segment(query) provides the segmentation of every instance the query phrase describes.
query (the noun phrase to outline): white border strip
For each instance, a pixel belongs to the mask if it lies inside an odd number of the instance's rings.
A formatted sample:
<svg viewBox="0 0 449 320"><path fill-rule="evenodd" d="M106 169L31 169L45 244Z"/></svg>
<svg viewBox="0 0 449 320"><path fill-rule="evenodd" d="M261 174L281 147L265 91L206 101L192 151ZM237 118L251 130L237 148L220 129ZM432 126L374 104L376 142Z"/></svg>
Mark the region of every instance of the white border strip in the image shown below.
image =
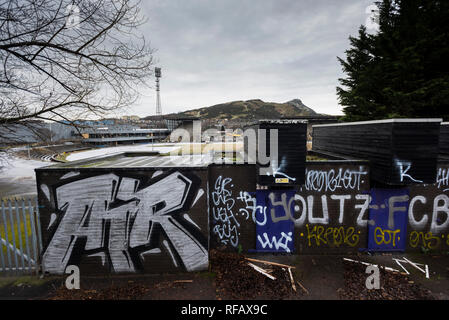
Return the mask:
<svg viewBox="0 0 449 320"><path fill-rule="evenodd" d="M444 120L441 118L431 118L423 119L425 118L421 119L390 119L380 120L366 121L352 122L344 123L324 124L311 126L314 127L312 128L319 127L340 126L370 124L394 123L417 123L422 122L426 123L433 122L441 122Z"/></svg>

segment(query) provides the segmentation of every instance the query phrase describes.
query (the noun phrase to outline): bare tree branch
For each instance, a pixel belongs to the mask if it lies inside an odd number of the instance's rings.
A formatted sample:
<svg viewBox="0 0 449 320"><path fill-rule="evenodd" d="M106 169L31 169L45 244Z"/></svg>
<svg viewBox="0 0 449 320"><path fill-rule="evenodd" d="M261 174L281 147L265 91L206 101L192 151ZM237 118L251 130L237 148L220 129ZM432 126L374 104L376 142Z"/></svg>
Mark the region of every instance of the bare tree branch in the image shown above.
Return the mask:
<svg viewBox="0 0 449 320"><path fill-rule="evenodd" d="M140 95L138 89L147 87L148 80L153 74L153 51L139 32L139 27L147 20L140 14L139 0L9 0L0 2L0 73L0 133L13 124L20 126L34 120L59 121L73 124L75 119L102 116L125 107L129 107Z"/></svg>

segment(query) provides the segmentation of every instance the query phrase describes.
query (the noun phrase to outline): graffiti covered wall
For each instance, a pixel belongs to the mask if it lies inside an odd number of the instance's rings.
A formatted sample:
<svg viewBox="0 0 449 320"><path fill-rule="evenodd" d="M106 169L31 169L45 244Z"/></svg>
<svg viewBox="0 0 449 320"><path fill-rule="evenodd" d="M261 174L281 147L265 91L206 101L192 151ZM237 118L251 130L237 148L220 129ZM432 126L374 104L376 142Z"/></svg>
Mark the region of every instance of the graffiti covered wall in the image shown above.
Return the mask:
<svg viewBox="0 0 449 320"><path fill-rule="evenodd" d="M248 251L255 248L255 224L263 218L263 213L258 209L255 195L256 179L256 169L255 165L228 165L224 166L209 166L209 175L210 235L210 247L215 248L224 246L234 250Z"/></svg>
<svg viewBox="0 0 449 320"><path fill-rule="evenodd" d="M294 252L293 240L294 228L294 217L292 213L294 209L294 202L296 190L292 189L283 189L277 190L270 189L266 190L257 190L256 195L257 203L258 207L263 208L264 218L262 222L256 224L257 241L256 242L256 251L261 252L275 252L290 253Z"/></svg>
<svg viewBox="0 0 449 320"><path fill-rule="evenodd" d="M195 170L141 171L125 170L70 171L57 170L37 173L39 200L43 232L44 248L41 259L45 271L58 274L63 273L67 265L78 265L82 270L90 272L149 272L192 271L208 269L208 226L207 207L207 170Z"/></svg>
<svg viewBox="0 0 449 320"><path fill-rule="evenodd" d="M436 183L433 185L415 185L409 188L410 196L408 211L408 226L406 251L419 251L424 252L431 250L445 252L449 252L449 163L440 163L438 167Z"/></svg>
<svg viewBox="0 0 449 320"><path fill-rule="evenodd" d="M155 273L205 270L208 266L208 249L225 246L230 250L244 252L266 252L308 254L330 254L355 253L361 250L384 251L449 252L449 163L439 163L436 183L432 185L418 184L398 188L378 189L370 187L370 169L368 161L324 161L307 163L304 185L297 187L261 187L256 184L256 167L252 165L211 165L206 168L188 168L164 170L145 169L65 169L37 171L38 191L44 247L41 257L44 270L51 273L63 273L67 265L78 264L83 272L136 272Z"/></svg>
<svg viewBox="0 0 449 320"><path fill-rule="evenodd" d="M369 211L369 168L365 162L332 161L334 162L309 162L306 171L306 183L300 188L260 188L256 191L252 182L253 168L249 170L242 166L233 166L213 167L210 177L211 247L226 246L231 249L238 249L246 251L295 253L324 253L351 252L366 247L367 223Z"/></svg>
<svg viewBox="0 0 449 320"><path fill-rule="evenodd" d="M217 167L210 173L210 227L211 247L227 246L231 250L309 254L333 254L354 253L365 250L378 251L418 251L425 252L429 250L444 252L449 251L449 164L440 163L436 183L432 185L418 184L406 187L383 189L375 189L370 186L369 162L353 161L307 162L305 185L295 189L283 188L260 188L254 191L251 179L253 172L242 166L227 166Z"/></svg>
<svg viewBox="0 0 449 320"><path fill-rule="evenodd" d="M300 188L296 196L296 210L298 217L295 222L295 243L299 253L334 253L353 252L366 247L367 228L370 202L369 192L370 188L369 167L366 162L354 162L337 161L325 163L312 162L307 165L305 185Z"/></svg>

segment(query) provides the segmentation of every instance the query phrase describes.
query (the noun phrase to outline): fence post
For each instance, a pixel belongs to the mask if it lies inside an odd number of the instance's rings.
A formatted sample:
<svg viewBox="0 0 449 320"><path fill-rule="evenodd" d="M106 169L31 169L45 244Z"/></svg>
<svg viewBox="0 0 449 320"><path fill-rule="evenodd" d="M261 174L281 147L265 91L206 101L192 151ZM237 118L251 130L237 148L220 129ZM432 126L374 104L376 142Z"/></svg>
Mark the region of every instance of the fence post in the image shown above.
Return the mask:
<svg viewBox="0 0 449 320"><path fill-rule="evenodd" d="M10 225L11 229L13 244L13 252L14 256L15 268L16 273L18 273L18 263L16 241L16 237L14 225L14 221L12 211L12 207L11 200L8 200L8 205L10 221ZM12 265L11 268L12 270Z"/></svg>
<svg viewBox="0 0 449 320"><path fill-rule="evenodd" d="M9 244L9 239L7 223L6 215L5 210L6 202L2 202L2 216L4 225L5 239L2 239L2 244L4 240L5 241L4 245L5 245L7 253L8 263L9 270L11 270L12 262L12 261ZM6 271L6 266L5 268L5 273Z"/></svg>
<svg viewBox="0 0 449 320"><path fill-rule="evenodd" d="M43 248L42 241L42 237L40 221L40 215L39 208L38 199L37 197L35 201L36 205L36 220L38 236L39 244L38 256L40 256L40 253Z"/></svg>
<svg viewBox="0 0 449 320"><path fill-rule="evenodd" d="M0 241L0 251L1 265L1 269L4 273L6 270L5 259L3 251L3 241ZM3 210L3 201L0 202L2 208ZM2 236L0 232L0 234L0 239Z"/></svg>
<svg viewBox="0 0 449 320"><path fill-rule="evenodd" d="M36 275L38 275L39 269L38 271L37 263L38 259L37 258L37 243L36 230L34 220L35 216L34 215L34 209L33 207L30 199L28 199L29 211L30 215L32 238L33 248L35 265Z"/></svg>
<svg viewBox="0 0 449 320"><path fill-rule="evenodd" d="M19 240L19 245L21 256L21 261L23 270L25 270L24 251L22 237L21 226L21 222L20 218L18 202L16 198L14 203L15 205L16 216L17 224L17 228Z"/></svg>
<svg viewBox="0 0 449 320"><path fill-rule="evenodd" d="M28 260L28 270L31 274L32 273L31 256L30 254L29 239L28 239L30 235L28 232L28 229L26 215L25 203L25 199L22 199L22 212L24 221L24 225L25 235L26 249Z"/></svg>

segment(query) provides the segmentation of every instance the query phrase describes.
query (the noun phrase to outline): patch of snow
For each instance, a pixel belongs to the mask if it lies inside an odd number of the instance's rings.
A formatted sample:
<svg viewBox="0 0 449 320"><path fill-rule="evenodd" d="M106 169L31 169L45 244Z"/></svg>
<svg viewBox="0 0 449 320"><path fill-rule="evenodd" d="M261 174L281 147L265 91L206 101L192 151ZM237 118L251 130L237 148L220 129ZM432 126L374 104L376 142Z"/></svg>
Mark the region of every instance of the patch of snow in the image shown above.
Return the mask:
<svg viewBox="0 0 449 320"><path fill-rule="evenodd" d="M34 169L41 167L48 166L52 164L52 163L34 160L29 160L20 158L13 156L8 156L5 162L5 165L0 172L0 178L6 179L10 179L10 181L14 181L26 179L30 179L35 180L35 174Z"/></svg>
<svg viewBox="0 0 449 320"><path fill-rule="evenodd" d="M179 145L171 144L140 144L138 145L128 145L122 146L101 148L73 153L67 156L66 160L73 161L102 156L116 154L114 153L129 152L140 152L144 151L148 152L157 151L161 153L166 153L179 148Z"/></svg>

